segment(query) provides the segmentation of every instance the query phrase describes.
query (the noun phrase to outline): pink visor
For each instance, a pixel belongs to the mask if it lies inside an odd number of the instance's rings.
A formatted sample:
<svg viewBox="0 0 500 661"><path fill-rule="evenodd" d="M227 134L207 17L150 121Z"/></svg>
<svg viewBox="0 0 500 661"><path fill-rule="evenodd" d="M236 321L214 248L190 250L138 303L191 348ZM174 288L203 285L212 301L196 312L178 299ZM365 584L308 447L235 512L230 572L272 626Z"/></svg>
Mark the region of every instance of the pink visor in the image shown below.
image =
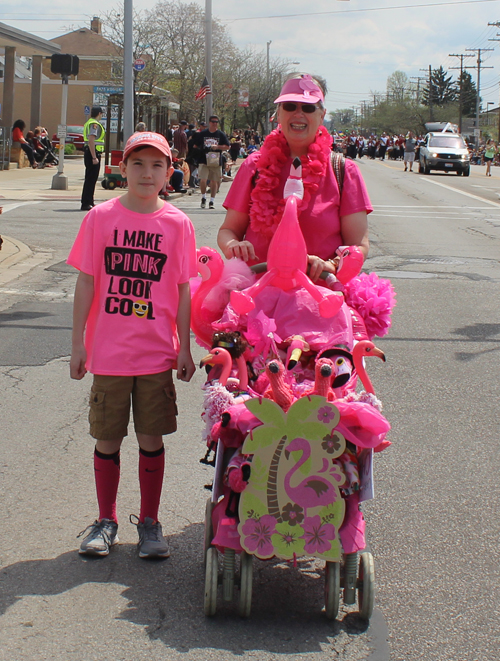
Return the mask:
<svg viewBox="0 0 500 661"><path fill-rule="evenodd" d="M123 153L123 160L125 160L131 152L139 147L148 146L156 148L169 159L170 163L172 163L172 157L170 147L164 136L158 133L152 132L136 132L128 139Z"/></svg>
<svg viewBox="0 0 500 661"><path fill-rule="evenodd" d="M273 103L294 102L315 104L319 102L324 102L324 96L322 91L309 74L303 74L300 78L296 78L286 81L281 90L280 95Z"/></svg>

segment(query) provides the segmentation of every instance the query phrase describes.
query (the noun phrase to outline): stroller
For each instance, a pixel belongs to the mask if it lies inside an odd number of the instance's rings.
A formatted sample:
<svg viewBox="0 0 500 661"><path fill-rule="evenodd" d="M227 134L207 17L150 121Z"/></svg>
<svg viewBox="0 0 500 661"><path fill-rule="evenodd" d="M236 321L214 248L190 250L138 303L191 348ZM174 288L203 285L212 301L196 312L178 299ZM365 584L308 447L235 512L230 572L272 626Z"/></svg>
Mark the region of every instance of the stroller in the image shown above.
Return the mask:
<svg viewBox="0 0 500 661"><path fill-rule="evenodd" d="M306 276L307 255L297 218L295 194L287 198L284 215L269 247L267 271L256 283L248 273L230 271L226 278L221 256L209 247L198 250L198 262L202 280L193 295L192 328L200 344L210 349L200 366L211 367L205 389L203 418L208 452L201 462L215 465L215 475L205 514L205 615L212 616L216 611L220 584L224 601L233 601L236 586L239 590L239 614L247 618L251 612L253 555L263 560L275 557L294 562L301 556L314 557L325 561L325 612L328 619L337 618L342 588L344 604L354 604L357 596L360 617L369 621L374 605L374 562L366 548L360 503L373 497L373 453L391 445L385 438L389 428L364 366L365 356L385 357L369 338L387 333L395 297L391 285L372 274L358 274L363 262L355 247L339 249L341 260L336 278L327 274L327 287L317 287ZM377 306L375 318L354 308L373 296L386 303ZM365 392L355 392L358 379L364 384ZM217 308L216 301L228 301L227 305Z"/></svg>

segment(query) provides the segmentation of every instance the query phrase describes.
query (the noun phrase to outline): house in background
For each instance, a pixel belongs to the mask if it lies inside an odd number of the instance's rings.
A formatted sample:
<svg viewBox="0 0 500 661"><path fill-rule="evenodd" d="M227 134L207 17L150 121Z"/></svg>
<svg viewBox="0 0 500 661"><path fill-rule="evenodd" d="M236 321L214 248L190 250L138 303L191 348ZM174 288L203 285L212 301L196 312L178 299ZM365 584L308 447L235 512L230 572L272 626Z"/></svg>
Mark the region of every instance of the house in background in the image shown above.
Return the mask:
<svg viewBox="0 0 500 661"><path fill-rule="evenodd" d="M100 105L106 110L109 95L115 95L118 100L123 92L122 81L122 69L123 57L121 48L102 35L102 21L95 16L90 22L90 29L83 27L46 42L53 52L66 53L79 56L79 72L77 76L70 76L68 86L68 100L66 124L70 126L84 125L89 116L92 105ZM46 127L50 135L57 133L57 127L61 120L62 81L60 75L51 73L50 60L47 56L41 66L41 112L35 124L29 110L31 89L30 58L23 62L16 60L20 76L16 75L15 84L14 119L23 118L30 129L39 124ZM179 107L171 100L169 91L158 89L149 99L146 111L141 113L149 128L164 133L170 120L170 113ZM110 148L118 148L119 112L118 106L113 106L111 112Z"/></svg>

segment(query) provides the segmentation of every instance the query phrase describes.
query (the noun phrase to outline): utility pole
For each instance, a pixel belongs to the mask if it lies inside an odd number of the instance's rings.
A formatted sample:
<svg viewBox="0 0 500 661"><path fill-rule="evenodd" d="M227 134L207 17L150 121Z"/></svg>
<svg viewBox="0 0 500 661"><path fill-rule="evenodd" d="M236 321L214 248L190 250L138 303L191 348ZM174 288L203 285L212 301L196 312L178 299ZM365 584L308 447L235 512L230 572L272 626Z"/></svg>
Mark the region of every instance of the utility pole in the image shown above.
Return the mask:
<svg viewBox="0 0 500 661"><path fill-rule="evenodd" d="M205 72L210 91L205 98L205 120L208 124L209 117L213 114L213 97L212 74L212 0L205 0Z"/></svg>
<svg viewBox="0 0 500 661"><path fill-rule="evenodd" d="M432 102L433 98L432 79L432 69L431 65L429 65L428 70L428 83L429 91L428 95L429 107L430 121L433 121L434 117L433 116L433 107ZM427 73L427 69L419 69L422 71L426 71Z"/></svg>
<svg viewBox="0 0 500 661"><path fill-rule="evenodd" d="M464 67L463 62L465 57L472 57L472 54L449 54L449 57L456 57L460 58L460 67L451 67L451 69L460 69L459 88L459 133L462 134L462 123L463 101L462 89L463 85L463 71Z"/></svg>
<svg viewBox="0 0 500 661"><path fill-rule="evenodd" d="M469 51L477 52L477 86L476 107L475 133L476 143L476 149L479 145L480 135L479 121L480 105L480 75L481 69L488 68L495 68L491 66L487 67L482 65L481 54L482 53L495 50L493 49L481 49L465 48ZM466 68L476 68L471 66Z"/></svg>
<svg viewBox="0 0 500 661"><path fill-rule="evenodd" d="M428 79L425 77L415 76L417 77L410 77L410 80L416 81L417 86L416 91L416 102L418 106L420 102L420 81Z"/></svg>
<svg viewBox="0 0 500 661"><path fill-rule="evenodd" d="M500 103L499 101L498 118L498 131L499 141L500 139ZM496 22L492 23L488 23L488 26L495 26L500 29L500 22ZM500 40L495 38L496 39L488 39L491 41L500 41ZM497 32L497 37L499 37L500 36Z"/></svg>
<svg viewBox="0 0 500 661"><path fill-rule="evenodd" d="M124 120L123 129L123 138L124 146L128 138L134 133L134 100L135 92L134 87L133 64L133 0L124 0L124 39L123 62L123 104L124 102L123 115Z"/></svg>
<svg viewBox="0 0 500 661"><path fill-rule="evenodd" d="M266 72L266 106L265 129L266 135L270 134L269 133L269 122L270 114L269 110L270 80L270 46L272 42L271 40L267 42L267 49Z"/></svg>

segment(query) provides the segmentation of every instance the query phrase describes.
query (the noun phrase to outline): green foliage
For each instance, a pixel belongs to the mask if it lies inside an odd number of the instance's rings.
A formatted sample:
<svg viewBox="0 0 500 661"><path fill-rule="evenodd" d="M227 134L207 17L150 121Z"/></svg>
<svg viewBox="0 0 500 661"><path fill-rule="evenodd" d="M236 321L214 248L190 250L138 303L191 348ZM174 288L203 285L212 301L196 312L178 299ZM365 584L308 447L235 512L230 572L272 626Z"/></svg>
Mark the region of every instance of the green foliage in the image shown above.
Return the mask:
<svg viewBox="0 0 500 661"><path fill-rule="evenodd" d="M66 155L72 155L76 154L77 150L74 144L72 143L67 143L69 144L65 144L64 153Z"/></svg>
<svg viewBox="0 0 500 661"><path fill-rule="evenodd" d="M459 98L460 92L460 84L461 82L462 108L462 113L464 117L471 117L475 116L476 108L477 89L475 84L469 71L464 70L458 80L457 86L458 88L458 94L457 99Z"/></svg>
<svg viewBox="0 0 500 661"><path fill-rule="evenodd" d="M456 83L452 81L452 76L447 76L447 73L441 65L438 69L432 70L430 83L424 90L422 101L423 104L429 106L429 105L442 107L457 100L457 88Z"/></svg>

